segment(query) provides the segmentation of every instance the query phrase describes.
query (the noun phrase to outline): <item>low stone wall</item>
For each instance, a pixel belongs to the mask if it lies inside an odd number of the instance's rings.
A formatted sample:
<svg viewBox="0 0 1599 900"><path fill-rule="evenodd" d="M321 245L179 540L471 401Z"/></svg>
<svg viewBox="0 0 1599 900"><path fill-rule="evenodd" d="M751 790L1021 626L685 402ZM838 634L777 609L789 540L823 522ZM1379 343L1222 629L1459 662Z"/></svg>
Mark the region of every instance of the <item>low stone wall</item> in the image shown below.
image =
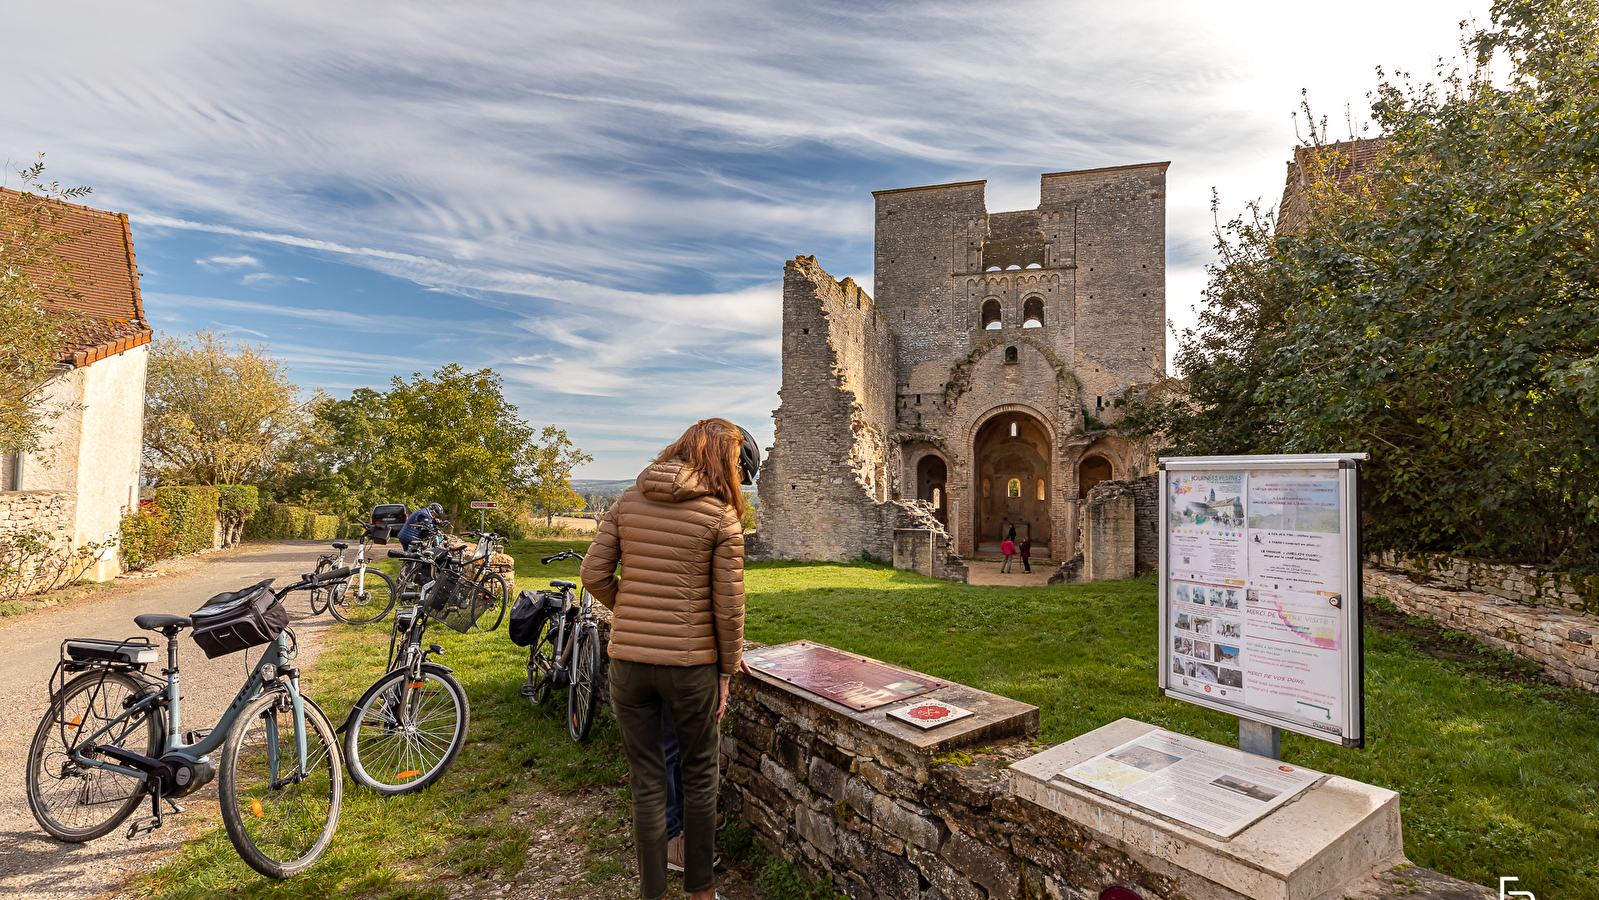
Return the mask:
<svg viewBox="0 0 1599 900"><path fill-rule="evenodd" d="M25 594L51 588L55 570L61 568L60 560L71 554L75 527L77 496L75 492L61 490L0 491L0 567L0 571L19 568L24 571L1 575L9 582L7 594ZM51 549L44 555L28 553L4 540L7 536L22 533L42 533L48 537L44 539Z"/></svg>
<svg viewBox="0 0 1599 900"><path fill-rule="evenodd" d="M1125 844L1014 793L1008 766L1043 749L1034 739L1040 724L1036 708L961 686L948 686L931 696L973 710L1005 703L1022 709L997 730L978 727L945 740L889 721L882 710L857 713L760 674L735 676L722 746L724 808L752 830L769 852L796 863L814 879L831 876L837 889L855 900L1096 900L1107 887L1122 887L1150 900L1245 900L1237 894L1196 878L1171 864L1145 861ZM1493 896L1487 889L1404 864L1367 874L1341 895L1362 900L1403 896L1439 900L1471 900Z"/></svg>
<svg viewBox="0 0 1599 900"><path fill-rule="evenodd" d="M969 569L954 551L951 537L934 515L932 506L924 501L900 501L901 510L893 535L893 565L897 570L915 571L928 576L966 584L969 579Z"/></svg>
<svg viewBox="0 0 1599 900"><path fill-rule="evenodd" d="M1438 581L1446 585L1533 605L1548 606L1599 615L1599 576L1560 572L1527 565L1507 565L1454 557L1443 554L1385 552L1368 557L1368 561L1380 567L1404 571L1418 582Z"/></svg>
<svg viewBox="0 0 1599 900"><path fill-rule="evenodd" d="M1553 606L1536 606L1485 593L1446 585L1418 583L1403 572L1367 567L1363 575L1363 591L1366 596L1387 598L1407 614L1429 618L1449 628L1470 633L1488 645L1515 653L1536 663L1558 683L1599 692L1599 617L1569 612Z"/></svg>

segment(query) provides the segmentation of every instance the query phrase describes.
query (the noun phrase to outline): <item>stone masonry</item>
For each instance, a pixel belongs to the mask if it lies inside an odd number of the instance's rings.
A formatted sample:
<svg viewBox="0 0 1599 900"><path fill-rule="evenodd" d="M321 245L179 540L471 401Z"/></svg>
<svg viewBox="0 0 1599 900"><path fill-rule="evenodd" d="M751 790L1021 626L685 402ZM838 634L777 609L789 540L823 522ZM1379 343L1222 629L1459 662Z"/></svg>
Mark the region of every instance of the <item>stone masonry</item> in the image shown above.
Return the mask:
<svg viewBox="0 0 1599 900"><path fill-rule="evenodd" d="M960 737L912 746L860 716L771 679L741 674L734 678L721 748L723 808L752 830L767 850L797 864L812 878L833 877L835 887L854 900L1094 900L1109 887L1131 889L1137 896L1165 900L1245 900L1236 893L1198 880L1169 863L1145 859L1126 844L1015 795L1008 766L1044 748L1033 739L1039 727L1036 708L1020 733L974 730ZM1425 900L1487 900L1492 891L1401 862L1377 871L1364 871L1336 896L1356 900L1403 897ZM977 700L946 698L970 709L988 700L1015 703L957 686Z"/></svg>
<svg viewBox="0 0 1599 900"><path fill-rule="evenodd" d="M1538 606L1440 582L1421 584L1402 571L1367 566L1363 574L1364 595L1387 598L1408 615L1430 618L1445 627L1470 633L1487 645L1508 651L1535 662L1559 684L1599 692L1599 616L1574 612L1550 605Z"/></svg>
<svg viewBox="0 0 1599 900"><path fill-rule="evenodd" d="M989 214L982 181L876 192L875 300L850 281L835 282L812 257L798 257L785 266L782 387L775 442L760 482L762 526L752 550L772 558L839 559L890 554L896 500L926 501L960 555L993 552L1010 529L1033 541L1036 557L1067 558L1078 550L1078 507L1094 482L1138 477L1155 470L1149 449L1112 427L1126 398L1164 378L1164 297L1165 162L1043 175L1037 209Z"/></svg>
<svg viewBox="0 0 1599 900"><path fill-rule="evenodd" d="M66 553L72 550L74 525L76 518L76 494L70 491L54 490L0 491L0 543L10 535L27 532L41 532L49 536L49 541L58 553ZM4 576L29 581L35 580L38 569Z"/></svg>

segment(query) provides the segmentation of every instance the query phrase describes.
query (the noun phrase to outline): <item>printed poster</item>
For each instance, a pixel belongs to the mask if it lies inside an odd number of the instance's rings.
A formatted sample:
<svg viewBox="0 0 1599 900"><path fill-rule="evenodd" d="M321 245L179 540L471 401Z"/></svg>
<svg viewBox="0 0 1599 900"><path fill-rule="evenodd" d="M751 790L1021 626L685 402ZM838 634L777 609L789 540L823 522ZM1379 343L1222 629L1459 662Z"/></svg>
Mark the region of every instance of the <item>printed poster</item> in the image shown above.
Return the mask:
<svg viewBox="0 0 1599 900"><path fill-rule="evenodd" d="M1169 670L1164 681L1170 687L1296 722L1304 730L1341 738L1349 717L1346 677L1346 535L1342 534L1342 485L1338 470L1247 470L1234 472L1167 471L1167 622Z"/></svg>

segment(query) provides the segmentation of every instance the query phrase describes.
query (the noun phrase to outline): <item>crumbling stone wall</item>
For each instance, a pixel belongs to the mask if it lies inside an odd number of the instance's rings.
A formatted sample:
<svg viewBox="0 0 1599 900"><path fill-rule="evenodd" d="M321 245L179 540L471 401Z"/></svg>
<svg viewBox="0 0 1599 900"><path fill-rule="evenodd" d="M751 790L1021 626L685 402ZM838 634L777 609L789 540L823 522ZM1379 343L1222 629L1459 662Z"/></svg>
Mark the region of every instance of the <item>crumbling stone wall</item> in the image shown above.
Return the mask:
<svg viewBox="0 0 1599 900"><path fill-rule="evenodd" d="M1377 566L1407 572L1419 583L1435 581L1457 588L1484 593L1525 604L1599 614L1599 576L1560 572L1529 565L1498 564L1437 554L1386 551L1367 558Z"/></svg>
<svg viewBox="0 0 1599 900"><path fill-rule="evenodd" d="M964 583L969 581L969 567L954 553L951 537L934 516L932 506L922 501L898 501L901 511L894 533L893 565L896 569L917 572L932 577Z"/></svg>
<svg viewBox="0 0 1599 900"><path fill-rule="evenodd" d="M887 437L892 428L894 336L872 299L851 280L835 281L810 257L797 257L785 266L784 295L782 408L776 411L776 437L759 481L762 514L759 535L747 544L747 557L831 560L857 558L864 552L885 560L891 557L898 509L889 503L891 463Z"/></svg>
<svg viewBox="0 0 1599 900"><path fill-rule="evenodd" d="M1131 480L1129 484L1135 498L1135 545L1136 567L1138 574L1153 574L1159 571L1159 509L1160 495L1159 474L1155 473Z"/></svg>
<svg viewBox="0 0 1599 900"><path fill-rule="evenodd" d="M1468 632L1488 645L1511 652L1535 662L1558 683L1599 693L1599 615L1581 614L1546 605L1536 606L1499 596L1440 583L1420 584L1401 571L1368 567L1363 571L1363 591L1366 596L1387 598L1407 614L1429 618L1451 629Z"/></svg>
<svg viewBox="0 0 1599 900"><path fill-rule="evenodd" d="M8 593L24 594L49 589L53 571L60 567L60 560L71 554L74 548L77 496L75 492L63 490L0 491L0 577L7 581ZM49 548L44 554L29 554L6 538L19 534L44 535L38 539Z"/></svg>
<svg viewBox="0 0 1599 900"><path fill-rule="evenodd" d="M1125 846L1012 792L1007 766L1038 751L1036 718L1024 737L996 737L974 732L964 750L943 749L938 757L911 752L879 730L799 694L741 674L733 680L721 747L723 808L752 830L769 851L799 865L811 878L833 877L835 886L853 900L1096 900L1107 887L1122 887L1150 900L1245 900L1216 884L1197 894L1183 888L1196 881L1167 862L1156 867L1140 864ZM1403 863L1388 870L1362 874L1337 896L1358 900L1405 897L1417 900L1477 900L1494 896L1484 888Z"/></svg>
<svg viewBox="0 0 1599 900"><path fill-rule="evenodd" d="M1135 575L1135 500L1133 492L1126 482L1113 481L1097 483L1090 491L1084 507L1082 579L1090 582L1128 579Z"/></svg>

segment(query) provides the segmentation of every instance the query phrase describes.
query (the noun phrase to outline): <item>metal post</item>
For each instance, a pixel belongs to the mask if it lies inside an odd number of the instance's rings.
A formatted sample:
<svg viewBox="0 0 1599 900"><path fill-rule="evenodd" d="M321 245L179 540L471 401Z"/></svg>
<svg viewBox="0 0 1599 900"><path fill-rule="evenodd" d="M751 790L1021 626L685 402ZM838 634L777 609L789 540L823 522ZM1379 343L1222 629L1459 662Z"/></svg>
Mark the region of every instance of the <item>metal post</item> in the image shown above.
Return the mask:
<svg viewBox="0 0 1599 900"><path fill-rule="evenodd" d="M489 530L489 511L480 506L477 512L477 529L478 535Z"/></svg>
<svg viewBox="0 0 1599 900"><path fill-rule="evenodd" d="M1273 759L1281 759L1281 729L1270 725L1240 718L1239 723L1239 750Z"/></svg>

